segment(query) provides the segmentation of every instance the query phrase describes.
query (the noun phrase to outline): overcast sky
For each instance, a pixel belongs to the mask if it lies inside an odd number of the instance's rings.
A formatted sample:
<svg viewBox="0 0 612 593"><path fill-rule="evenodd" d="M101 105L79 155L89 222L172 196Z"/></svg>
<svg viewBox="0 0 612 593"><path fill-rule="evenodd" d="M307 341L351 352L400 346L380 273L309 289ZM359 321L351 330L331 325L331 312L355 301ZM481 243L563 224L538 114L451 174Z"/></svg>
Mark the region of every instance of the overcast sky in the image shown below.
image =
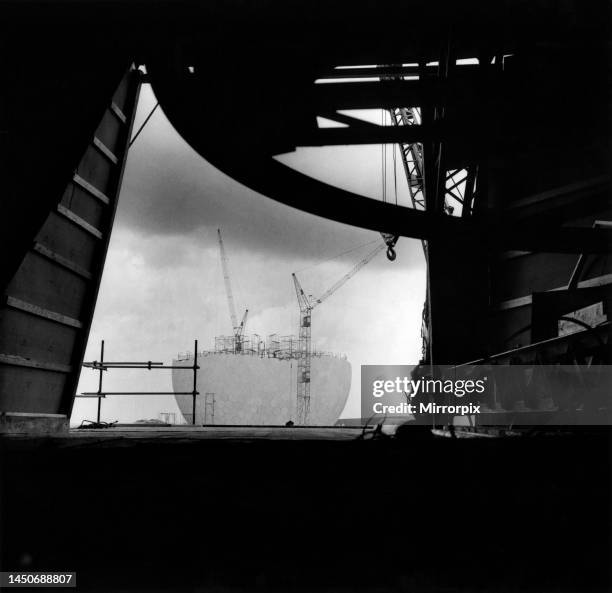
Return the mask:
<svg viewBox="0 0 612 593"><path fill-rule="evenodd" d="M181 138L158 108L130 151L116 219L85 359L99 359L100 339L106 339L106 360L150 360L170 363L179 351L193 350L193 339L200 340L200 349L213 348L215 335L232 333L215 231L220 226L228 256L238 315L249 308L247 334L298 334L299 315L291 274L296 271L305 291L317 297L346 273L375 246L370 244L330 261L333 256L381 237L377 233L332 222L282 205L239 184L207 163ZM396 261L390 263L382 252L313 313L312 347L346 353L353 369L352 389L342 417L359 417L360 364L412 364L420 358L420 323L425 290L424 262L419 240L399 239ZM302 149L279 158L302 172L380 200L382 183L381 146ZM110 396L102 403L102 420L124 422L158 417L159 412L179 412L172 396ZM111 371L105 374L104 389L172 391L170 371ZM72 423L95 418L95 400L76 399ZM137 127L156 102L149 85L143 86L136 122ZM97 373L84 369L78 392L97 390ZM387 196L394 201L393 158L389 149L387 163ZM406 186L398 160L396 164L399 202L407 200Z"/></svg>

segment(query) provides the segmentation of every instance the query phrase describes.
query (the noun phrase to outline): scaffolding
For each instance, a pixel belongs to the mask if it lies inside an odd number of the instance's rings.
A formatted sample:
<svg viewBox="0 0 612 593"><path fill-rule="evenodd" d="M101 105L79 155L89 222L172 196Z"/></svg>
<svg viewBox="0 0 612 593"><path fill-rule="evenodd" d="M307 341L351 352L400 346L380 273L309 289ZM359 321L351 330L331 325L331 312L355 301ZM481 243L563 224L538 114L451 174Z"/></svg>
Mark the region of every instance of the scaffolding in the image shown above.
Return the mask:
<svg viewBox="0 0 612 593"><path fill-rule="evenodd" d="M197 389L197 371L201 368L198 364L198 340L194 340L194 352L192 364L188 366L180 365L166 365L162 362L144 361L130 362L109 362L104 360L105 341L101 340L100 361L84 362L82 366L99 372L98 387L97 392L84 392L74 397L81 398L97 398L97 424L101 425L101 403L107 396L124 395L192 395L193 400L192 411L192 424L195 425L197 397L199 393ZM182 392L168 391L163 392L127 391L104 391L103 386L103 374L111 369L141 369L150 371L155 370L185 370L193 372L193 391Z"/></svg>
<svg viewBox="0 0 612 593"><path fill-rule="evenodd" d="M254 334L249 337L243 337L240 343L240 349L237 348L234 336L223 335L214 337L214 349L201 351L197 354L200 357L219 355L254 356L272 358L281 360L292 359L299 359L301 355L299 337L294 335L287 335L269 334L264 341L259 334ZM346 359L346 355L320 350L312 349L311 356L316 357L330 357ZM189 361L193 359L193 352L178 352L176 361Z"/></svg>

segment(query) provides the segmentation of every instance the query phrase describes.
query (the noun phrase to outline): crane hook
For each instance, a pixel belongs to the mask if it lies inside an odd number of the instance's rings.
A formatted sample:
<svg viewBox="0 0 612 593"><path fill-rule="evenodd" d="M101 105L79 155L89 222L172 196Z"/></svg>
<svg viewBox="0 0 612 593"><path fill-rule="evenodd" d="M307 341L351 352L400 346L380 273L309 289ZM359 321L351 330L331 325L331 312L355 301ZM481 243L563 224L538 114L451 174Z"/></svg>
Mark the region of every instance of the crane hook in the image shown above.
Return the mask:
<svg viewBox="0 0 612 593"><path fill-rule="evenodd" d="M387 247L387 251L386 253L388 260L393 261L396 259L396 253L394 247L398 240L400 236L394 234L386 233L380 233Z"/></svg>

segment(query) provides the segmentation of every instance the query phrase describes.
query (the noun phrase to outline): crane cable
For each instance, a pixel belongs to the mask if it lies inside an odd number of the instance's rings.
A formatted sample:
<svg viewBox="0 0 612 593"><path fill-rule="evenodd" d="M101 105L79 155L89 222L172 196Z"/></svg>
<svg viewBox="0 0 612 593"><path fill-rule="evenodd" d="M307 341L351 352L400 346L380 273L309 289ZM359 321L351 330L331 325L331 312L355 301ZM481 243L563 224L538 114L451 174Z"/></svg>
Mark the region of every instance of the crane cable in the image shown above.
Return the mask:
<svg viewBox="0 0 612 593"><path fill-rule="evenodd" d="M368 245L374 244L380 240L375 238L375 240L364 243L361 244L344 251L328 258L326 258L308 266L306 266L294 272L295 274L300 273L303 271L308 270L322 264L338 258L342 256L362 248Z"/></svg>
<svg viewBox="0 0 612 593"><path fill-rule="evenodd" d="M393 144L393 169L394 185L395 205L398 205L397 181L397 161L396 156L397 146Z"/></svg>
<svg viewBox="0 0 612 593"><path fill-rule="evenodd" d="M384 151L384 144L381 144L381 191L382 201L386 203L385 184L385 174ZM381 126L385 125L384 124L384 111L385 110L381 109Z"/></svg>
<svg viewBox="0 0 612 593"><path fill-rule="evenodd" d="M382 201L386 203L387 199L387 144L383 143L381 146L381 185ZM396 253L394 247L399 237L388 233L381 233L387 247L386 253L388 260L393 261L396 259ZM397 196L397 175L396 158L395 145L392 145L393 155L393 173L394 179L395 205L398 205ZM381 108L381 126L385 128L386 122L386 110Z"/></svg>

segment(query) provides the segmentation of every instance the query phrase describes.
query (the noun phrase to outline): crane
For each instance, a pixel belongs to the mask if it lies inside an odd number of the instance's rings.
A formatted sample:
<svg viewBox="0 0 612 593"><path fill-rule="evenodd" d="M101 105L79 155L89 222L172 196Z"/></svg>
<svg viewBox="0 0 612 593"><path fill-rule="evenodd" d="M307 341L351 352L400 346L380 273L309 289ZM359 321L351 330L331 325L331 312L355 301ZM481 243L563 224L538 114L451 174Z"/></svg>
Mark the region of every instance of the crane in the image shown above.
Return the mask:
<svg viewBox="0 0 612 593"><path fill-rule="evenodd" d="M242 352L244 330L245 330L248 313L248 309L245 310L241 322L238 324L235 308L229 273L228 261L223 242L220 229L217 229L219 247L228 304L232 326L234 339L234 352Z"/></svg>
<svg viewBox="0 0 612 593"><path fill-rule="evenodd" d="M399 143L401 159L408 185L409 192L413 208L424 211L425 207L423 176L423 163L422 144L416 143ZM394 126L408 125L417 125L421 123L420 112L418 108L389 108L388 111ZM394 247L400 237L387 233L380 233L387 246L387 258L392 261L396 258ZM379 80L401 80L402 76L381 76ZM423 240L422 244L426 253L426 245Z"/></svg>
<svg viewBox="0 0 612 593"><path fill-rule="evenodd" d="M444 172L442 192L443 192L443 211L452 216L458 204L461 209L461 216L470 216L476 177L475 167L469 167L462 169L452 169ZM413 208L419 210L427 210L424 163L424 152L422 143L398 143L399 150ZM422 113L420 107L390 107L388 111L393 125L397 127L418 125L422 124ZM430 360L430 337L431 333L429 309L429 286L426 292L421 329L422 349L422 360ZM381 233L389 248L388 255L389 259L394 259L393 247L399 237ZM429 265L428 256L427 241L421 241L427 267ZM402 80L402 76L382 75L379 80ZM394 65L380 65L384 67Z"/></svg>
<svg viewBox="0 0 612 593"><path fill-rule="evenodd" d="M341 287L363 267L387 246L387 242L379 244L360 261L348 272L319 297L315 299L305 293L295 273L292 276L300 310L299 347L297 377L297 411L296 418L297 424L307 424L310 408L311 349L311 316L313 310Z"/></svg>

